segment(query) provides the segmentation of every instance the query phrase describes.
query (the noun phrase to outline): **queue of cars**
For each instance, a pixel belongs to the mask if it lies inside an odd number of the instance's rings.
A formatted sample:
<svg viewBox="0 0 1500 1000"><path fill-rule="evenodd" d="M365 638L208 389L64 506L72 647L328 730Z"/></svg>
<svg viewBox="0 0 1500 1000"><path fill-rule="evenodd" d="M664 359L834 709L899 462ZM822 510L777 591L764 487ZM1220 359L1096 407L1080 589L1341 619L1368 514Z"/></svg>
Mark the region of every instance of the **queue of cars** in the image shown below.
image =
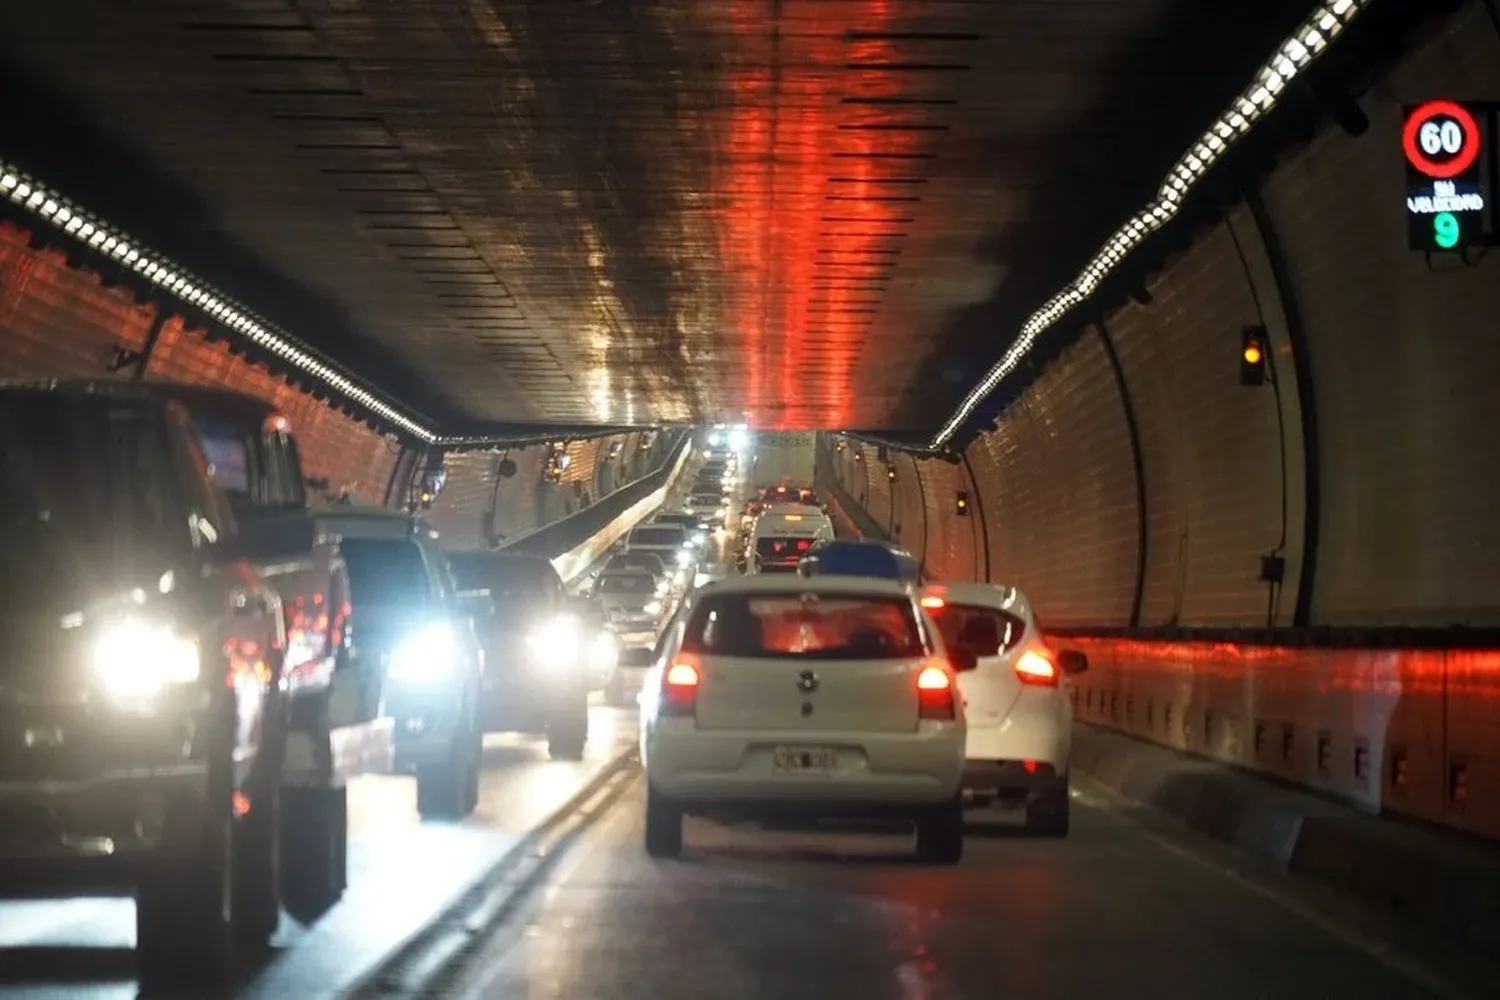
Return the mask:
<svg viewBox="0 0 1500 1000"><path fill-rule="evenodd" d="M966 809L996 805L1023 810L1026 828L1038 836L1066 837L1070 818L1071 677L1088 669L1083 653L1053 648L1019 590L985 584L923 584L916 559L896 546L813 537L806 547L760 552L760 541L793 537L758 531L761 520L786 506L763 506L756 518L753 573L708 584L689 594L665 630L641 702L640 750L646 771L645 848L654 857L674 857L683 847L683 818L690 815L753 820L898 819L915 826L918 857L948 865L962 858ZM796 517L811 517L810 508L800 504ZM795 556L791 572L776 573Z"/></svg>
<svg viewBox="0 0 1500 1000"><path fill-rule="evenodd" d="M239 955L266 948L284 908L303 923L318 918L340 898L347 884L348 781L364 773L413 773L421 815L456 819L476 807L483 732L502 728L546 734L554 757L578 758L587 738L587 689L607 642L586 642L587 627L548 560L488 553L448 554L420 517L348 503L313 505L308 493L328 486L306 479L290 424L269 402L236 393L160 382L0 383L0 495L10 568L0 620L8 651L0 664L0 893L9 896L134 895L141 988L204 995L234 973Z"/></svg>

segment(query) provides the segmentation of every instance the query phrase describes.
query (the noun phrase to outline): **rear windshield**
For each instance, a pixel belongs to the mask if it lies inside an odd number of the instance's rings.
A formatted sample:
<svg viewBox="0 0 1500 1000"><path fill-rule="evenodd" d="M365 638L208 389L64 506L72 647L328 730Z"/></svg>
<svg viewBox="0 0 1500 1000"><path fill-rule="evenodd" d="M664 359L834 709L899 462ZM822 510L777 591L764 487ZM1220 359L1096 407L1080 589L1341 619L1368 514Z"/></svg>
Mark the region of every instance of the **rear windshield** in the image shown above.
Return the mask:
<svg viewBox="0 0 1500 1000"><path fill-rule="evenodd" d="M658 527L640 527L633 530L629 537L628 543L632 545L645 546L668 546L681 544L685 533L680 526L660 526Z"/></svg>
<svg viewBox="0 0 1500 1000"><path fill-rule="evenodd" d="M654 553L637 551L633 552L628 551L611 557L606 569L642 569L655 574L664 573L664 565L660 557Z"/></svg>
<svg viewBox="0 0 1500 1000"><path fill-rule="evenodd" d="M365 605L419 610L428 604L430 583L419 547L410 541L345 539L339 544L349 571L350 598L357 609Z"/></svg>
<svg viewBox="0 0 1500 1000"><path fill-rule="evenodd" d="M763 562L790 562L795 563L812 548L816 540L809 537L763 537L757 540L756 552Z"/></svg>
<svg viewBox="0 0 1500 1000"><path fill-rule="evenodd" d="M949 604L929 611L939 630L947 647L969 649L981 656L996 656L1012 650L1024 637L1025 627L1023 619L1002 610L979 606Z"/></svg>
<svg viewBox="0 0 1500 1000"><path fill-rule="evenodd" d="M887 597L843 595L812 598L801 593L780 594L720 595L705 598L694 611L685 634L683 649L698 654L743 658L806 659L906 659L926 655L926 644L909 599Z"/></svg>
<svg viewBox="0 0 1500 1000"><path fill-rule="evenodd" d="M599 578L596 587L596 592L603 594L628 594L655 593L656 582L651 576L644 574L622 574L620 575L604 575Z"/></svg>

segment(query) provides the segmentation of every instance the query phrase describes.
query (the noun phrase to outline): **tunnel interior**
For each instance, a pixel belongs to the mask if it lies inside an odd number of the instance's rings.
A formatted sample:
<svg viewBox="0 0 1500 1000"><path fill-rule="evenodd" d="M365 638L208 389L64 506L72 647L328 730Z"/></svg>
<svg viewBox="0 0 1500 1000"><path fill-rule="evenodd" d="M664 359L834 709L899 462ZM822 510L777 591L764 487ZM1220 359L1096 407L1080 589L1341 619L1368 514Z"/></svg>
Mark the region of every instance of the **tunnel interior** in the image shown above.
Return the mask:
<svg viewBox="0 0 1500 1000"><path fill-rule="evenodd" d="M931 579L1021 587L1051 635L1091 657L1072 699L1079 721L1383 813L1484 839L1500 838L1500 424L1494 217L1471 246L1417 247L1402 196L1413 184L1400 138L1415 105L1441 98L1485 109L1481 190L1494 199L1500 27L1490 0L1242 0L1021 4L826 0L377 4L263 1L108 4L0 4L0 375L8 379L164 379L231 388L270 400L297 430L306 463L332 494L402 508L439 462L445 474L423 514L453 549L493 549L632 503L674 466L695 428L744 424L753 435L801 435L816 454L816 483L852 532L902 545Z"/></svg>

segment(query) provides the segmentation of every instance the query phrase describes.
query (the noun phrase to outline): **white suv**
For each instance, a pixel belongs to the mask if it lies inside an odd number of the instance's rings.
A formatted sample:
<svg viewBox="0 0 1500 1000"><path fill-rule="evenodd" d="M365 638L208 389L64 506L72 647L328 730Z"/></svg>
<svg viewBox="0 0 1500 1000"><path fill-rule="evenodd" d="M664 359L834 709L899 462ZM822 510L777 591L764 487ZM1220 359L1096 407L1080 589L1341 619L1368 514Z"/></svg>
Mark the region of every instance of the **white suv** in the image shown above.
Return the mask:
<svg viewBox="0 0 1500 1000"><path fill-rule="evenodd" d="M642 693L641 751L648 783L644 846L652 856L675 856L681 851L683 815L694 814L750 820L881 817L915 821L919 856L938 863L957 863L963 852L962 778L965 755L965 725L955 666L973 666L972 656L952 661L909 587L889 580L842 577L753 576L709 583L690 595L663 638L660 656Z"/></svg>
<svg viewBox="0 0 1500 1000"><path fill-rule="evenodd" d="M919 603L935 621L948 647L971 653L976 666L957 675L967 714L967 759L964 784L969 803L981 807L997 801L1005 806L1026 808L1026 824L1035 834L1066 837L1069 827L1069 763L1072 740L1073 713L1070 695L1071 677L1087 670L1087 658L1079 651L1051 649L1026 598L1015 588L981 584L959 583L924 587Z"/></svg>

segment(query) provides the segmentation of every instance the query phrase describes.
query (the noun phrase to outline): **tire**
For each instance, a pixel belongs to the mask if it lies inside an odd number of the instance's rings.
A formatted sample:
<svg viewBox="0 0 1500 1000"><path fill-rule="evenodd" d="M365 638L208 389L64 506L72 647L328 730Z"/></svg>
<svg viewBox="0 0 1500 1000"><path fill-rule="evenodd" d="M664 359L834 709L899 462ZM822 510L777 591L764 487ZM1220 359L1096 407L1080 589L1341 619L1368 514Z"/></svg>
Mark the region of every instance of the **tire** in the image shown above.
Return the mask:
<svg viewBox="0 0 1500 1000"><path fill-rule="evenodd" d="M625 703L624 682L623 672L617 669L604 690L605 701L610 707L623 707Z"/></svg>
<svg viewBox="0 0 1500 1000"><path fill-rule="evenodd" d="M242 954L252 954L265 951L279 926L281 905L280 876L280 788L272 782L269 789L254 797L251 813L236 823L234 831L234 920L237 942Z"/></svg>
<svg viewBox="0 0 1500 1000"><path fill-rule="evenodd" d="M1070 801L1069 784L1067 778L1062 778L1055 785L1040 792L1027 807L1025 824L1028 831L1037 836L1056 838L1064 838L1068 836L1070 825Z"/></svg>
<svg viewBox="0 0 1500 1000"><path fill-rule="evenodd" d="M313 923L337 904L347 885L347 797L344 789L284 788L282 792L281 839L281 891L286 910L303 925Z"/></svg>
<svg viewBox="0 0 1500 1000"><path fill-rule="evenodd" d="M179 822L197 829L176 831L184 836L171 842L189 844L181 853L164 852L149 861L136 891L137 972L141 989L147 994L196 995L219 990L231 984L236 969L235 882L234 824L229 812L227 794L209 797L206 814L179 803ZM191 819L181 815L191 811L199 814Z"/></svg>
<svg viewBox="0 0 1500 1000"><path fill-rule="evenodd" d="M417 771L417 811L424 820L433 819L456 820L473 813L478 803L482 750L482 742L476 733L458 737L449 763L424 767Z"/></svg>
<svg viewBox="0 0 1500 1000"><path fill-rule="evenodd" d="M678 805L658 793L648 785L645 814L644 844L646 852L651 858L675 858L681 855L683 844L683 813Z"/></svg>
<svg viewBox="0 0 1500 1000"><path fill-rule="evenodd" d="M587 695L581 692L575 703L562 710L548 722L548 748L550 759L576 761L582 759L587 741L589 721Z"/></svg>
<svg viewBox="0 0 1500 1000"><path fill-rule="evenodd" d="M916 823L916 854L921 860L941 865L955 865L962 860L964 849L964 816L962 800L960 796L951 802L935 808L918 816Z"/></svg>

